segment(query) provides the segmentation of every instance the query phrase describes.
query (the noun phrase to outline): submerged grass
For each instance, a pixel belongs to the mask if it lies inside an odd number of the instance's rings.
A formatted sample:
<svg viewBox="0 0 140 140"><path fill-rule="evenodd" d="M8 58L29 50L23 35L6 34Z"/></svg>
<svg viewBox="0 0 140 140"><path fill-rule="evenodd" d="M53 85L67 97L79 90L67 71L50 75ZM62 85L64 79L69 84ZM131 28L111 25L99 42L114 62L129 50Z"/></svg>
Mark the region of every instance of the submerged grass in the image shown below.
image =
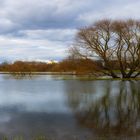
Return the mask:
<svg viewBox="0 0 140 140"><path fill-rule="evenodd" d="M10 138L5 136L5 137L2 138L2 140L25 140L27 139L21 136L17 136L13 137ZM50 139L49 139L45 136L37 136L37 137L30 139L33 140L52 140Z"/></svg>
<svg viewBox="0 0 140 140"><path fill-rule="evenodd" d="M135 138L135 140L138 138L136 137L129 137L129 138L124 136L116 137L101 136L99 137L94 137L93 139L89 138L85 139L86 140L134 140ZM11 138L3 137L4 138L0 140L28 140L26 138L20 137ZM47 138L44 136L41 136L37 137L29 140L56 140L58 139L53 139ZM68 140L80 140L82 139L75 137L77 138L69 139ZM68 139L64 139L66 140Z"/></svg>
<svg viewBox="0 0 140 140"><path fill-rule="evenodd" d="M136 81L140 80L140 76L139 78L118 78L104 77L74 77L76 78L69 77L65 77L61 79L64 80L85 80L89 81L92 80L90 81L99 80L108 80L117 81L115 80L124 81Z"/></svg>

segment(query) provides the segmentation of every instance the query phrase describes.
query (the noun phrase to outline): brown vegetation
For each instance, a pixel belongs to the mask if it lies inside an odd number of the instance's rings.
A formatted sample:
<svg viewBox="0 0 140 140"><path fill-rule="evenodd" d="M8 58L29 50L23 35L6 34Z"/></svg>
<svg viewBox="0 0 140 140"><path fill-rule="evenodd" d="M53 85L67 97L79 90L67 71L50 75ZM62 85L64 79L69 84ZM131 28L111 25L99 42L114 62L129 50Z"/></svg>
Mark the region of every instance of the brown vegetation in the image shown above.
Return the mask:
<svg viewBox="0 0 140 140"><path fill-rule="evenodd" d="M101 64L100 62L96 62L89 59L75 59L70 57L65 59L64 60L59 62L60 63L55 63L49 64L41 62L31 62L21 61L17 61L13 63L9 63L3 62L5 63L0 64L0 71L3 72L9 72L13 73L17 72L22 73L28 72L26 73L39 72L71 72L75 74L96 74L98 70L101 66Z"/></svg>
<svg viewBox="0 0 140 140"><path fill-rule="evenodd" d="M90 74L94 75L98 73L99 72L97 72L99 68L100 70L101 64L101 63L97 61L94 61L90 59L76 59L71 57L67 57L69 58L65 59L58 64L54 67L54 71L58 71L65 72L69 71L70 72L74 72L76 74Z"/></svg>
<svg viewBox="0 0 140 140"><path fill-rule="evenodd" d="M17 61L13 63L7 63L5 62L0 65L0 71L7 72L41 72L52 71L53 68L55 64L49 64L41 62L29 62L21 61Z"/></svg>

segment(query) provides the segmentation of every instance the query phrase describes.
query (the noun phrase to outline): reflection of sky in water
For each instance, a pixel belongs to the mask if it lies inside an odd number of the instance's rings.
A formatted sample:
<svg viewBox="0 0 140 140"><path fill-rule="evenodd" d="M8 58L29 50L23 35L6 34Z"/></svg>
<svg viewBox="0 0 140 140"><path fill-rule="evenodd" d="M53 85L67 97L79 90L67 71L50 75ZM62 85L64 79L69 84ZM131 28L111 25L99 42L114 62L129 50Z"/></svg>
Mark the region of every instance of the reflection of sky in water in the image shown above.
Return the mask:
<svg viewBox="0 0 140 140"><path fill-rule="evenodd" d="M7 76L0 75L0 138L4 135L12 136L21 134L25 136L27 140L32 136L40 134L45 135L52 137L57 140L75 140L74 136L76 136L78 140L89 140L95 136L100 136L100 133L107 134L107 129L114 131L114 126L119 128L120 132L117 134L121 134L122 128L127 132L131 134L133 130L139 128L139 120L140 113L139 108L140 104L140 93L139 82L106 81L91 81L69 80L60 80L65 77L48 75L42 76L34 76L30 79L26 77L22 79L16 79L7 75ZM97 129L96 124L98 127L98 132ZM126 128L123 126L127 126ZM132 130L129 132L128 130Z"/></svg>
<svg viewBox="0 0 140 140"><path fill-rule="evenodd" d="M47 81L49 80L44 81L44 79L42 80L18 80L5 80L1 78L0 91L0 109L4 107L13 107L17 106L18 109L24 111L34 112L38 112L57 113L57 112L62 113L67 113L70 111L68 107L64 104L66 104L66 95L64 94L63 85L63 81L57 81L55 82L51 80Z"/></svg>

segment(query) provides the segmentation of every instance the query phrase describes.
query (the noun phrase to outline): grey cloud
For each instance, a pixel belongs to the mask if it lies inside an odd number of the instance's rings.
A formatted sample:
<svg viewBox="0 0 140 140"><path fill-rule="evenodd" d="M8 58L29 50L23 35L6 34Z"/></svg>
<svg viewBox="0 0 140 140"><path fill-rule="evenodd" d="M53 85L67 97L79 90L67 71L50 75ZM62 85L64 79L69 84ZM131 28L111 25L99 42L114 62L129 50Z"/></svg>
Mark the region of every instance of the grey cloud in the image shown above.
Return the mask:
<svg viewBox="0 0 140 140"><path fill-rule="evenodd" d="M46 30L24 30L20 31L15 35L18 36L19 36L23 38L39 39L41 40L43 39L47 39L51 41L62 41L64 42L71 41L73 40L75 35L77 31L76 29L48 29Z"/></svg>
<svg viewBox="0 0 140 140"><path fill-rule="evenodd" d="M128 17L132 15L133 14L131 13L136 14L136 9L135 6L140 6L140 5L139 1L135 0L116 0L118 1L112 0L79 0L45 0L1 0L2 4L0 11L0 26L2 29L0 32L4 33L5 30L6 34L8 31L11 32L22 30L50 29L78 28L81 26L87 25L89 23L89 19L91 23L92 22L97 19L100 18L113 17L118 16L125 15ZM139 14L135 15L139 18ZM128 8L124 9L124 8L128 6ZM127 10L127 14L126 14L126 10Z"/></svg>
<svg viewBox="0 0 140 140"><path fill-rule="evenodd" d="M67 48L72 41L78 28L92 24L96 20L103 18L134 18L139 19L140 17L139 13L140 1L136 0L76 0L0 0L0 59L2 60L7 59L11 60L24 59L60 59L65 57Z"/></svg>
<svg viewBox="0 0 140 140"><path fill-rule="evenodd" d="M102 5L102 7L98 7L100 8L96 11L93 10L85 12L84 14L79 15L79 21L84 22L86 24L92 24L94 21L105 18L116 19L127 19L131 18L136 19L140 19L140 15L138 13L140 12L139 8L140 4L140 1L135 0L131 1L133 0L126 0L122 1L122 0L115 1L107 0L105 4Z"/></svg>
<svg viewBox="0 0 140 140"><path fill-rule="evenodd" d="M78 23L76 19L79 14L80 13L86 11L86 9L85 8L89 6L91 0L86 0L88 1L83 0L79 1L69 0L50 0L52 1L44 0L36 0L32 1L22 0L5 0L5 6L2 8L0 13L4 11L4 14L1 15L4 16L5 20L9 20L12 22L10 23L16 24L21 28L39 29L52 28L72 28L77 26L79 26L77 25L82 23Z"/></svg>

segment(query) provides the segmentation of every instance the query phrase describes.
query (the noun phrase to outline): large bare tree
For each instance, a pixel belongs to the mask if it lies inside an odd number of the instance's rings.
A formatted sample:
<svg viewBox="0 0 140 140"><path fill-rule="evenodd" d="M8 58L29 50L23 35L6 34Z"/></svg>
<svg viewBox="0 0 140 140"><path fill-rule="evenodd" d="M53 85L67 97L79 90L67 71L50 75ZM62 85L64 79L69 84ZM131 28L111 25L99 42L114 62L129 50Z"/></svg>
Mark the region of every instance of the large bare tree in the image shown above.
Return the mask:
<svg viewBox="0 0 140 140"><path fill-rule="evenodd" d="M140 26L140 22L136 20L118 20L114 21L110 20L102 20L95 23L91 26L80 29L77 34L76 38L76 42L74 43L74 47L71 48L71 54L82 57L90 58L95 59L95 56L96 57L103 62L104 69L101 71L108 75L112 76L114 78L134 78L140 75ZM119 72L114 69L114 65L113 61L117 63Z"/></svg>

